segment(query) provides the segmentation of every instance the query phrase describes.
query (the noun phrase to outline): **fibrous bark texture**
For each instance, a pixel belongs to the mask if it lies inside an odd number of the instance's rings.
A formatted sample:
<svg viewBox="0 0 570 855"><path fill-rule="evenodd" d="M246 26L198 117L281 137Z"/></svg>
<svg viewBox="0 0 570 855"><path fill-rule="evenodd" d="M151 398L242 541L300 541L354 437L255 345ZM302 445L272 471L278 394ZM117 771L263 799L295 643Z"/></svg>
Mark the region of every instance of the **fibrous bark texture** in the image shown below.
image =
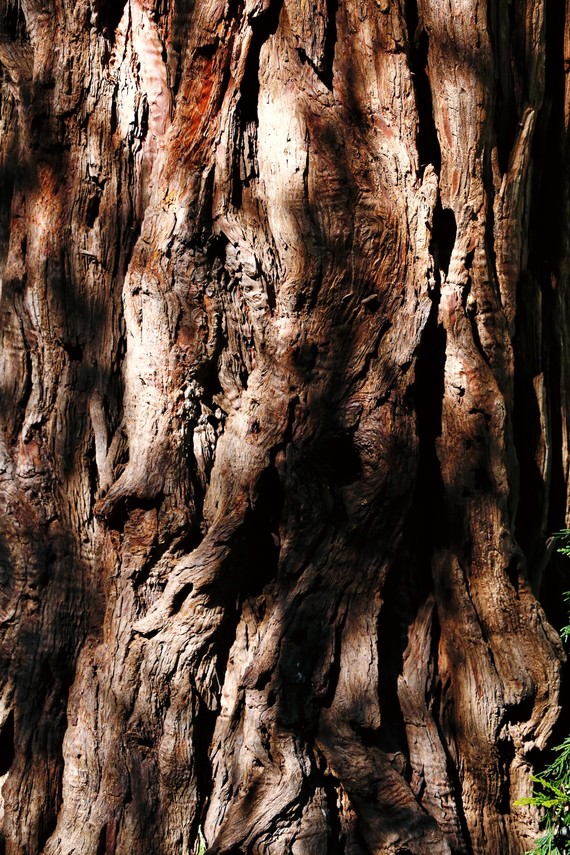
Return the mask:
<svg viewBox="0 0 570 855"><path fill-rule="evenodd" d="M537 816L512 803L530 791L529 774L559 715L561 646L534 595L547 560L546 536L565 522L569 477L568 119L569 11L557 0L0 0L0 571L0 775L5 855L190 855L204 842L211 855L520 854L536 836Z"/></svg>

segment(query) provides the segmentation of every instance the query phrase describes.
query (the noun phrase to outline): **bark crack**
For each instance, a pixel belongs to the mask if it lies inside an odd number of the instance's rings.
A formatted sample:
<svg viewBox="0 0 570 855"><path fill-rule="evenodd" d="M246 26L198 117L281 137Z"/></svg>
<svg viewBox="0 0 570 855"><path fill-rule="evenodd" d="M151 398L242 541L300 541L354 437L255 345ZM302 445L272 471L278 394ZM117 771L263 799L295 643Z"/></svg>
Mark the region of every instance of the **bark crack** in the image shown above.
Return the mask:
<svg viewBox="0 0 570 855"><path fill-rule="evenodd" d="M417 432L419 448L418 470L412 515L418 528L418 541L421 545L423 560L429 567L433 549L444 540L444 486L437 451L437 439L441 436L447 335L443 326L438 320L440 295L440 289L436 288L431 294L432 306L422 337L417 357L413 394L417 417Z"/></svg>
<svg viewBox="0 0 570 855"><path fill-rule="evenodd" d="M440 629L436 606L432 628L432 656L434 664L435 688L433 702L430 707L434 722L445 757L447 774L455 800L457 812L457 817L465 846L465 855L475 855L462 800L462 786L459 771L456 764L452 758L445 729L442 723L442 714L444 689L439 674L438 657Z"/></svg>
<svg viewBox="0 0 570 855"><path fill-rule="evenodd" d="M297 50L301 61L309 65L317 77L326 87L329 91L333 92L333 73L336 43L337 39L336 17L338 9L338 0L326 0L326 14L327 20L325 36L322 46L322 55L312 58L301 45Z"/></svg>
<svg viewBox="0 0 570 855"><path fill-rule="evenodd" d="M419 15L417 0L410 0L406 5L406 20L408 35L407 46L408 60L414 88L418 118L416 141L421 171L430 163L439 176L441 168L441 151L433 111L432 93L428 70L429 36Z"/></svg>

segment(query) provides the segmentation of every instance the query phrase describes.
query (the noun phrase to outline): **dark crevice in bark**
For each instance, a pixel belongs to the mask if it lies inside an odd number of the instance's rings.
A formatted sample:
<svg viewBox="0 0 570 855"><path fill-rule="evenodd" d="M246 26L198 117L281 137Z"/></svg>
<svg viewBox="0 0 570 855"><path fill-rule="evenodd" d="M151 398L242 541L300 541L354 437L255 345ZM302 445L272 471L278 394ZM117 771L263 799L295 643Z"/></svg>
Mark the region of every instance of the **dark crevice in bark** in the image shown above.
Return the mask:
<svg viewBox="0 0 570 855"><path fill-rule="evenodd" d="M234 146L234 156L232 174L232 203L237 210L241 207L243 186L247 186L257 173L256 159L257 155L256 148L258 117L258 102L260 86L259 76L260 68L260 53L265 42L276 33L284 0L273 0L265 11L254 17L250 17L252 35L240 88L240 95L236 113L236 140Z"/></svg>
<svg viewBox="0 0 570 855"><path fill-rule="evenodd" d="M486 207L485 226L484 224L485 236L485 249L487 257L487 262L489 271L497 271L497 260L495 246L495 217L493 204L494 196L492 189L494 185L493 168L490 151L485 151L483 161L483 170L485 186L490 188ZM491 273L494 277L496 282L496 273ZM495 285L498 291L498 284Z"/></svg>
<svg viewBox="0 0 570 855"><path fill-rule="evenodd" d="M564 40L564 5L553 0L548 0L546 7L546 39L545 106L551 106L543 132L542 144L533 159L541 168L537 170L535 196L537 201L535 218L528 229L534 240L529 255L529 267L534 270L542 285L543 305L543 340L546 346L544 368L549 380L549 416L551 432L552 470L548 511L548 529L554 533L564 526L566 507L566 480L561 451L564 446L564 404L562 398L562 386L567 382L567 372L561 358L562 351L560 346L566 334L564 326L568 319L568 296L561 291L560 263L563 247L561 225L567 223L567 205L568 181L561 181L560 176L568 174L567 140L564 129L564 89L565 85ZM561 599L555 585L544 584L540 594L547 609L549 595L556 597L557 604ZM558 333L552 337L553 329Z"/></svg>
<svg viewBox="0 0 570 855"><path fill-rule="evenodd" d="M414 87L418 117L418 130L416 142L421 169L431 163L438 174L441 168L441 151L433 113L433 109L431 87L427 71L429 44L429 36L419 18L417 0L410 0L406 5L406 21L408 33L408 59Z"/></svg>
<svg viewBox="0 0 570 855"><path fill-rule="evenodd" d="M378 659L378 689L381 713L381 725L379 731L361 731L360 736L364 745L375 746L388 754L402 753L409 761L409 753L404 719L398 697L398 677L402 673L404 653L408 644L408 628L412 623L420 602L427 597L426 582L429 586L429 575L420 573L412 580L409 568L413 565L404 558L401 565L395 564L382 589L382 600L391 605L381 610L378 621L377 637ZM413 532L412 538L417 537L417 532Z"/></svg>
<svg viewBox="0 0 570 855"><path fill-rule="evenodd" d="M511 739L507 739L502 741L498 741L498 754L501 773L499 780L499 790L497 807L498 811L501 815L508 815L511 810L512 793L511 792L511 777L510 773L512 763L515 758L515 749ZM524 722L530 719L532 712L532 698L531 703L527 711L525 718L521 719Z"/></svg>
<svg viewBox="0 0 570 855"><path fill-rule="evenodd" d="M436 446L437 438L441 435L446 341L446 334L438 319L440 292L438 288L432 296L432 307L425 327L417 356L412 394L417 417L418 457L416 484L406 527L405 542L416 544L410 554L402 556L402 566L395 565L383 589L383 598L391 607L383 609L380 615L378 633L379 659L379 691L382 707L382 722L380 746L386 752L401 751L405 757L410 758L404 719L399 703L397 681L402 671L403 656L408 642L408 631L422 603L426 600L433 588L431 569L434 552L446 537L444 489ZM433 659L437 662L437 645L432 652Z"/></svg>
<svg viewBox="0 0 570 855"><path fill-rule="evenodd" d="M208 424L216 431L216 445L212 450L212 457L205 466L205 475L208 482L215 460L217 442L223 429L225 414L220 415L221 411L214 399L222 392L218 375L219 358L225 345L221 335L214 356L202 365L196 377L204 390L201 399L211 414L208 418ZM208 486L202 482L198 472L198 468L193 446L194 431L196 427L196 419L186 421L184 426L185 438L185 450L187 465L187 471L195 507L192 541L199 537L199 533L204 529L203 508ZM218 413L219 419L213 413Z"/></svg>
<svg viewBox="0 0 570 855"><path fill-rule="evenodd" d="M333 87L333 73L336 43L337 41L337 32L336 17L338 9L338 0L327 0L327 16L328 22L323 52L323 69L321 77L324 84L332 91Z"/></svg>
<svg viewBox="0 0 570 855"><path fill-rule="evenodd" d="M14 735L14 712L11 710L0 731L0 776L6 774L10 769L15 756Z"/></svg>
<svg viewBox="0 0 570 855"><path fill-rule="evenodd" d="M97 29L111 42L114 42L115 32L122 17L127 0L95 0L93 5Z"/></svg>
<svg viewBox="0 0 570 855"><path fill-rule="evenodd" d="M99 214L101 196L100 192L95 192L88 200L85 213L85 223L88 229L92 229Z"/></svg>
<svg viewBox="0 0 570 855"><path fill-rule="evenodd" d="M332 89L332 75L325 75L301 46L297 50L301 62L308 64L318 78L330 89Z"/></svg>
<svg viewBox="0 0 570 855"><path fill-rule="evenodd" d="M106 822L102 827L99 834L99 838L96 853L96 855L106 855L107 851L107 829L108 825Z"/></svg>
<svg viewBox="0 0 570 855"><path fill-rule="evenodd" d="M335 52L337 37L336 17L338 9L338 0L327 0L327 25L322 54L319 62L315 63L302 47L298 48L298 53L301 61L308 64L312 69L320 81L332 92L333 88L333 72Z"/></svg>
<svg viewBox="0 0 570 855"><path fill-rule="evenodd" d="M86 472L89 486L90 514L92 520L95 500L99 487L99 473L96 458L96 449L94 432L91 432L85 454Z"/></svg>
<svg viewBox="0 0 570 855"><path fill-rule="evenodd" d="M562 230L566 182L560 180L565 173L564 94L565 77L564 58L564 7L558 0L549 0L546 5L545 97L544 104L538 118L534 139L532 160L535 166L532 198L534 203L531 209L529 232L531 239L529 266L540 282L552 291L551 275L558 276L560 272Z"/></svg>
<svg viewBox="0 0 570 855"><path fill-rule="evenodd" d="M13 425L10 437L11 441L16 442L24 423L26 409L32 393L32 377L33 371L32 364L31 349L25 333L26 325L23 320L18 309L23 313L25 311L21 297L19 294L15 300L15 310L18 317L23 346L25 365L25 370L23 386L20 398L15 404L15 410L13 418ZM15 402L10 402L12 408Z"/></svg>
<svg viewBox="0 0 570 855"><path fill-rule="evenodd" d="M505 569L505 572L515 591L518 592L521 573L522 571L521 562L518 556L514 556L510 561L508 565ZM529 714L528 718L532 717ZM528 719L521 719L524 721Z"/></svg>
<svg viewBox="0 0 570 855"><path fill-rule="evenodd" d="M438 320L440 294L439 290L432 296L433 304L429 319L424 330L417 358L415 383L413 393L417 416L417 430L419 445L418 471L412 506L409 519L414 531L414 539L418 546L417 564L419 571L415 581L417 596L426 598L431 588L431 569L435 551L449 540L449 531L452 520L447 519L453 502L453 496L446 496L437 451L437 442L442 430L442 409L444 393L444 374L446 355L446 332ZM434 703L431 709L445 755L448 779L456 801L458 818L468 854L473 855L466 819L462 807L462 791L459 771L453 761L447 741L445 729L441 722L442 690L440 679L436 676ZM434 673L438 675L439 622L435 611L433 622L431 656L434 663Z"/></svg>
<svg viewBox="0 0 570 855"><path fill-rule="evenodd" d="M328 855L344 855L346 848L346 843L341 824L338 808L338 788L340 784L329 769L327 768L325 759L320 755L325 766L320 782L323 788L325 794L329 815L329 827L330 833Z"/></svg>
<svg viewBox="0 0 570 855"><path fill-rule="evenodd" d="M61 804L61 792L59 791L57 795L57 803L53 805L53 809L51 813L47 813L44 823L40 825L38 837L38 852L43 852L45 846L55 830L57 823L57 816L59 808ZM63 765L62 763L59 773L59 790L61 790L61 779L63 775Z"/></svg>
<svg viewBox="0 0 570 855"><path fill-rule="evenodd" d="M529 578L533 588L540 577L546 547L543 541L546 532L542 531L545 508L549 505L548 486L544 484L543 477L535 458L542 438L541 416L532 379L543 371L543 356L540 345L536 345L537 333L540 342L542 320L540 284L526 272L521 277L518 288L514 354L515 358L513 422L513 432L519 470L519 491L515 530L516 539L526 557Z"/></svg>
<svg viewBox="0 0 570 855"><path fill-rule="evenodd" d="M321 442L315 450L314 459L315 463L321 472L322 476L329 479L338 486L346 486L351 484L359 478L362 472L360 456L354 444L353 437L354 431L347 431L336 435L324 436Z"/></svg>
<svg viewBox="0 0 570 855"><path fill-rule="evenodd" d="M191 837L196 840L198 836L198 830L201 826L206 816L212 793L214 782L212 771L212 766L209 753L219 712L215 710L210 710L202 700L198 698L199 708L193 729L196 777L197 791L199 797L191 828Z"/></svg>
<svg viewBox="0 0 570 855"><path fill-rule="evenodd" d="M104 520L109 529L123 533L125 525L132 511L136 509L146 510L150 510L154 509L159 510L165 498L164 492L160 491L154 496L150 497L139 497L135 495L122 495L109 508L105 507L105 511L96 511L96 515Z"/></svg>
<svg viewBox="0 0 570 855"><path fill-rule="evenodd" d="M69 146L65 140L65 130L63 126L56 124L53 120L50 92L36 84L32 100L35 112L30 121L29 131L30 147L38 161L41 160L43 154L47 163L53 168L56 175L59 170L65 171L65 167L61 163L62 154L68 150Z"/></svg>
<svg viewBox="0 0 570 855"><path fill-rule="evenodd" d="M529 227L528 275L520 278L517 295L518 308L516 334L519 344L516 368L515 407L520 419L515 419L515 441L521 476L521 497L517 519L517 531L525 548L530 567L534 572L533 585L539 589L540 598L549 619L557 627L565 620L561 594L567 586L560 574L557 561L548 562L542 536L531 553L532 533L546 510L546 536L564 527L566 507L566 487L562 456L563 440L562 385L567 382L560 349L567 317L564 294L561 290L560 261L563 256L563 227L567 220L567 181L560 178L568 173L564 122L564 3L548 0L546 8L545 93L544 104L538 116L532 151L533 173ZM537 410L533 378L543 373L548 396L546 401L549 436L545 437L550 447L551 463L550 483L537 491L534 486L542 477L535 464L536 444L543 430ZM534 410L534 438L532 427Z"/></svg>
<svg viewBox="0 0 570 855"><path fill-rule="evenodd" d="M478 855L474 851L462 801L462 786L460 772L451 754L446 733L447 729L443 721L445 706L444 691L439 674L439 646L441 630L436 606L432 626L432 636L431 657L434 664L434 672L437 676L435 681L434 696L431 711L445 757L447 777L455 800L458 821L461 832L465 855Z"/></svg>
<svg viewBox="0 0 570 855"><path fill-rule="evenodd" d="M335 606L331 626L334 626L333 649L330 666L328 672L326 689L319 699L321 708L327 708L332 705L341 672L341 659L342 637L348 614L348 609L339 615L339 611L341 607L341 603L344 597L344 591L340 591Z"/></svg>
<svg viewBox="0 0 570 855"><path fill-rule="evenodd" d="M402 670L402 662L407 643L407 631L420 607L433 590L432 565L434 553L448 538L447 502L436 445L442 431L442 410L444 394L444 375L446 355L446 332L438 321L440 294L439 288L433 293L431 311L423 333L417 356L412 394L417 417L418 457L416 482L407 524L407 541L416 545L410 557L403 556L403 568L395 567L383 591L383 598L392 605L381 613L379 631L379 648L382 629L385 639L390 638L390 646L382 645L380 661L380 699L392 696L392 709L397 703L400 720L394 733L399 733L402 753L409 758L406 732L397 694L397 679ZM453 765L446 746L445 737L437 721L437 712L432 710L447 757L448 776L460 810L460 785L458 772ZM437 676L437 647L439 639L439 624L434 613L431 654ZM392 690L381 674L391 657L393 661ZM465 816L459 818L466 836ZM395 750L386 744L381 744L384 751ZM382 705L382 721L384 730L384 704ZM397 648L393 641L399 637Z"/></svg>
<svg viewBox="0 0 570 855"><path fill-rule="evenodd" d="M218 49L219 45L219 39L216 37L213 41L197 46L194 50L193 55L203 57L207 59L212 59L215 55Z"/></svg>
<svg viewBox="0 0 570 855"><path fill-rule="evenodd" d="M274 538L278 533L285 495L283 483L275 466L275 452L273 452L271 465L262 473L257 486L256 519L255 524L260 532L264 530L268 531L273 545L277 549ZM273 564L279 559L273 548L270 548L270 553L273 557Z"/></svg>
<svg viewBox="0 0 570 855"><path fill-rule="evenodd" d="M430 251L434 258L436 269L448 274L451 257L455 243L457 231L457 226L454 212L450 209L443 209L440 197L438 197L438 201L433 214L432 235L432 239L430 245Z"/></svg>
<svg viewBox="0 0 570 855"><path fill-rule="evenodd" d="M131 204L130 216L122 229L123 239L120 251L115 253L114 263L112 273L117 291L121 288L131 262L134 250L139 239L142 227L142 223L143 217L137 217L134 211L134 206ZM121 321L122 319L122 304L119 302L118 308L121 313ZM121 182L120 177L118 177L119 191Z"/></svg>
<svg viewBox="0 0 570 855"><path fill-rule="evenodd" d="M75 343L67 342L62 342L63 349L69 358L70 362L79 362L83 361L83 347L81 343L76 338Z"/></svg>
<svg viewBox="0 0 570 855"><path fill-rule="evenodd" d="M273 0L265 11L257 16L250 19L250 25L253 33L249 49L244 72L240 87L240 98L238 108L243 125L252 121L256 126L258 122L258 110L260 58L261 49L267 40L276 33L283 4L283 0Z"/></svg>
<svg viewBox="0 0 570 855"><path fill-rule="evenodd" d="M236 572L236 578L230 584L239 584L239 598L256 597L277 574L280 550L278 533L283 497L283 489L276 469L272 467L262 475L257 488L258 496L255 509L247 513L239 544L236 545L236 557L244 572Z"/></svg>
<svg viewBox="0 0 570 855"><path fill-rule="evenodd" d="M12 149L5 158L2 167L0 174L0 264L3 263L5 254L8 248L9 240L9 233L11 212L14 188L21 177L20 172L15 144ZM1 84L2 67L0 64L0 86Z"/></svg>
<svg viewBox="0 0 570 855"><path fill-rule="evenodd" d="M518 125L517 103L514 92L513 65L513 43L515 34L514 11L513 3L502 0L492 0L489 13L489 28L491 39L495 46L495 128L500 171L504 174L508 169L510 155L517 135ZM516 59L516 48L514 54Z"/></svg>
<svg viewBox="0 0 570 855"><path fill-rule="evenodd" d="M499 758L503 771L500 780L500 813L508 813L510 808L509 802L510 796L510 770L512 762L515 758L515 749L511 738L501 740L497 739ZM514 725L523 724L531 719L537 692L532 691L517 704L506 708L502 717L500 724L497 728L498 733L507 725Z"/></svg>
<svg viewBox="0 0 570 855"><path fill-rule="evenodd" d="M261 475L255 488L254 504L247 509L243 521L233 536L231 551L217 574L200 588L207 593L210 606L221 605L230 609L235 616L235 621L227 619L220 632L228 641L226 660L234 639L242 603L256 597L277 574L280 553L279 526L284 497L280 476L272 463ZM191 592L192 586L186 585L185 590L177 595L183 597L178 608ZM226 649L222 638L221 648Z"/></svg>
<svg viewBox="0 0 570 855"><path fill-rule="evenodd" d="M445 540L444 488L436 446L436 442L442 431L442 410L444 391L444 372L446 356L446 333L442 325L438 323L439 297L438 291L432 297L432 308L424 330L417 357L413 395L417 415L418 465L413 504L410 515L411 523L414 527L421 554L420 563L430 568L432 549Z"/></svg>

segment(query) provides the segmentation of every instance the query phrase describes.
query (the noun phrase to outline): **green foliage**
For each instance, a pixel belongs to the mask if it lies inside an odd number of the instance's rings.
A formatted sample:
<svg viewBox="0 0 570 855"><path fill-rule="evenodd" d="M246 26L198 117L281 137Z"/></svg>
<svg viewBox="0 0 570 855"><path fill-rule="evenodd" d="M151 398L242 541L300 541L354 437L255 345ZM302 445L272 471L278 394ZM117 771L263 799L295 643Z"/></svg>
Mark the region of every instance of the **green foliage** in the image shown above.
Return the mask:
<svg viewBox="0 0 570 855"><path fill-rule="evenodd" d="M557 546L557 551L563 555L570 556L570 529L563 529L557 533L553 536L555 541L559 541L560 545Z"/></svg>
<svg viewBox="0 0 570 855"><path fill-rule="evenodd" d="M561 637L564 642L568 642L570 639L570 622L560 630ZM570 591L564 594L564 599L567 605L570 613Z"/></svg>
<svg viewBox="0 0 570 855"><path fill-rule="evenodd" d="M565 855L570 852L570 736L554 749L558 757L548 766L540 776L532 776L531 779L535 785L532 797L522 799L515 803L519 805L533 805L544 810L544 835L537 840L534 847L527 855Z"/></svg>
<svg viewBox="0 0 570 855"><path fill-rule="evenodd" d="M514 804L535 806L543 811L544 834L536 841L533 848L526 855L569 855L570 851L570 735L560 745L554 748L557 758L538 776L530 776L534 784L532 797L519 800ZM561 543L557 548L558 552L570 557L570 529L559 532L555 537ZM560 631L561 638L566 642L570 639L570 620ZM570 611L570 591L563 595Z"/></svg>
<svg viewBox="0 0 570 855"><path fill-rule="evenodd" d="M205 855L206 851L206 842L202 831L202 827L199 825L196 842L194 847L194 851L195 855Z"/></svg>
<svg viewBox="0 0 570 855"><path fill-rule="evenodd" d="M555 540L559 542L557 546L557 551L565 556L570 557L570 529L565 529L555 535ZM570 639L570 620L560 631L560 636L564 642L568 642ZM570 614L570 590L564 594L564 599L568 607Z"/></svg>

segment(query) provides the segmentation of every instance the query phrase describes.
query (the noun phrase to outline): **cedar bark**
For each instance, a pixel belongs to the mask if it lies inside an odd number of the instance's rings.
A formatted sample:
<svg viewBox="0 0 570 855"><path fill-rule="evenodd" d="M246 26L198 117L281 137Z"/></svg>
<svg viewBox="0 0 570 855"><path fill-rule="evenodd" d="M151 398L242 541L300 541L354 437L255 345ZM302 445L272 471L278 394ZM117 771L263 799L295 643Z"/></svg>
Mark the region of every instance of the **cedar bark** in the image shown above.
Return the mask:
<svg viewBox="0 0 570 855"><path fill-rule="evenodd" d="M212 855L362 855L372 853L519 855L537 834L537 815L512 803L530 791L529 776L559 717L562 649L537 600L550 531L568 521L569 443L568 119L569 7L559 0L69 0L0 0L0 401L0 648L1 802L5 855L118 855L198 852L199 829Z"/></svg>

